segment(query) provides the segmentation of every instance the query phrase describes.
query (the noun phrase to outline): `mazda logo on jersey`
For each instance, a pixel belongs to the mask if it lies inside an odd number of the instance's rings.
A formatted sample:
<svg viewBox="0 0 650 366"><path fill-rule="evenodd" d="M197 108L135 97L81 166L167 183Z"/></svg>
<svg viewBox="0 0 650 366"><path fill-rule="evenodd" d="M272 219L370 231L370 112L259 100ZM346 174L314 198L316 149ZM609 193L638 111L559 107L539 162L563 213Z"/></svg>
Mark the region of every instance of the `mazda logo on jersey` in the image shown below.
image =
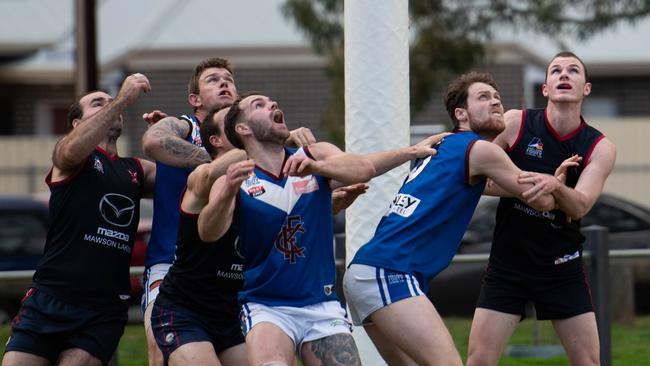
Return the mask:
<svg viewBox="0 0 650 366"><path fill-rule="evenodd" d="M108 193L103 196L99 204L99 210L101 215L106 222L119 227L126 227L130 225L133 219L135 210L135 204L131 198L117 193Z"/></svg>

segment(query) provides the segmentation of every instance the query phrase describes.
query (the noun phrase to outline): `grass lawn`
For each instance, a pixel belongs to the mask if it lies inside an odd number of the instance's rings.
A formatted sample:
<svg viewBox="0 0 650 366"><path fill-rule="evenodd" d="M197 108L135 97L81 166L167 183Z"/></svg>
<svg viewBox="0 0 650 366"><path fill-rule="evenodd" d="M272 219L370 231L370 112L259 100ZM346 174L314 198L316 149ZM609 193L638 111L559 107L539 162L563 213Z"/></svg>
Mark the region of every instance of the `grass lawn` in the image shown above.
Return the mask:
<svg viewBox="0 0 650 366"><path fill-rule="evenodd" d="M624 366L650 365L650 316L637 317L634 327L612 324L612 345L613 365ZM118 352L119 364L125 366L146 365L146 345L142 325L136 324L128 326L120 343ZM472 319L456 318L446 318L445 321L453 336L457 347L464 359L467 352L467 340ZM505 356L501 359L500 366L519 366L546 365L551 366L568 365L566 357L562 356L546 359L525 358ZM518 344L531 345L533 337L533 322L527 319L519 326L509 344ZM540 333L540 344L559 344L550 322L541 322ZM4 351L5 344L9 333L9 326L0 326L0 351Z"/></svg>

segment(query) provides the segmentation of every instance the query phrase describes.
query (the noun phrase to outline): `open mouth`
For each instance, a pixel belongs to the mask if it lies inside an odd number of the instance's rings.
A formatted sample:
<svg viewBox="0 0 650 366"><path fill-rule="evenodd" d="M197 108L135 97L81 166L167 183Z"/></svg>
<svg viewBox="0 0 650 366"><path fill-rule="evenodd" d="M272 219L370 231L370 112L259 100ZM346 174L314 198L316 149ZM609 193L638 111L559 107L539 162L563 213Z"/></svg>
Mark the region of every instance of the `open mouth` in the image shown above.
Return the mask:
<svg viewBox="0 0 650 366"><path fill-rule="evenodd" d="M570 84L566 83L561 83L563 84L559 84L557 87L558 90L571 90L572 88Z"/></svg>
<svg viewBox="0 0 650 366"><path fill-rule="evenodd" d="M219 96L225 96L232 97L232 94L227 90L222 90L219 94Z"/></svg>
<svg viewBox="0 0 650 366"><path fill-rule="evenodd" d="M282 111L280 110L276 110L273 115L273 121L280 124L284 123L284 116Z"/></svg>

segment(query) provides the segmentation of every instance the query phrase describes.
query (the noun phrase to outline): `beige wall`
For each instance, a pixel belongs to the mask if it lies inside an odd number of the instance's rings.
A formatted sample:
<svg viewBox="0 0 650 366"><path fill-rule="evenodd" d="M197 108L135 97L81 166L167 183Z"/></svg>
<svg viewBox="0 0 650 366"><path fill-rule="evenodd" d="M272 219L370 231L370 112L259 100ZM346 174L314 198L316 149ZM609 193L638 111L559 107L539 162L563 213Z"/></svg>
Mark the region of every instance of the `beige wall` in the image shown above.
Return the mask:
<svg viewBox="0 0 650 366"><path fill-rule="evenodd" d="M650 118L618 118L614 119L590 120L590 124L605 134L617 147L617 157L614 169L607 181L604 191L621 196L650 207Z"/></svg>
<svg viewBox="0 0 650 366"><path fill-rule="evenodd" d="M12 136L10 137L0 137L0 194L23 194L41 192L47 192L48 190L44 180L51 166L51 156L53 148L59 136L38 137L28 136ZM122 141L119 146L120 151L127 151L125 146Z"/></svg>

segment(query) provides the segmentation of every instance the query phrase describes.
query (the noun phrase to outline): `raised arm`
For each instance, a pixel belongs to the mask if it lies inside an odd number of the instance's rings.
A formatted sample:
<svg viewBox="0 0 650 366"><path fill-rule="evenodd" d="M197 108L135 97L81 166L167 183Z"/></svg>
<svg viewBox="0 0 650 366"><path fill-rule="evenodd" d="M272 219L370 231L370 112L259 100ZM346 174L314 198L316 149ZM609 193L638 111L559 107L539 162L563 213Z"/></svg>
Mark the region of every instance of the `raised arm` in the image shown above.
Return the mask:
<svg viewBox="0 0 650 366"><path fill-rule="evenodd" d="M532 183L518 183L518 177L522 171L512 162L501 148L490 142L479 140L471 148L469 157L470 173L470 177L475 179L482 176L486 177L492 180L505 191L527 203L537 210L542 211L552 210L555 206L555 201L552 195L548 194L543 195L538 199L529 202L524 198L523 193L528 190L535 187ZM549 176L549 180L556 180L558 187L560 183L555 177Z"/></svg>
<svg viewBox="0 0 650 366"><path fill-rule="evenodd" d="M254 164L253 160L246 160L241 162L233 164L227 169L226 175L220 177L215 181L210 190L209 199L207 205L201 209L198 219L198 227L199 235L202 241L209 242L215 241L225 234L232 222L236 199L241 183L247 178L250 171L254 168Z"/></svg>
<svg viewBox="0 0 650 366"><path fill-rule="evenodd" d="M190 125L188 122L175 117L167 117L150 126L143 136L142 142L144 154L153 159L175 167L194 167L211 161L209 154L202 148L191 143L184 139L190 134Z"/></svg>
<svg viewBox="0 0 650 366"><path fill-rule="evenodd" d="M224 175L231 164L246 160L246 154L244 150L235 149L226 153L209 163L200 165L189 175L187 183L187 189L181 203L183 210L190 213L198 213L205 206L208 201L210 190L216 180L220 177Z"/></svg>
<svg viewBox="0 0 650 366"><path fill-rule="evenodd" d="M118 119L122 118L121 115L128 105L135 101L142 91L147 92L151 90L148 79L143 74L134 74L125 79L116 98L104 106L97 112L84 120L76 120L72 122L75 126L70 133L58 141L54 149L52 158L54 167L64 174L73 170L81 164L92 152L95 148L107 135L109 130ZM102 107L92 103L107 103L104 100L91 101L89 108Z"/></svg>

